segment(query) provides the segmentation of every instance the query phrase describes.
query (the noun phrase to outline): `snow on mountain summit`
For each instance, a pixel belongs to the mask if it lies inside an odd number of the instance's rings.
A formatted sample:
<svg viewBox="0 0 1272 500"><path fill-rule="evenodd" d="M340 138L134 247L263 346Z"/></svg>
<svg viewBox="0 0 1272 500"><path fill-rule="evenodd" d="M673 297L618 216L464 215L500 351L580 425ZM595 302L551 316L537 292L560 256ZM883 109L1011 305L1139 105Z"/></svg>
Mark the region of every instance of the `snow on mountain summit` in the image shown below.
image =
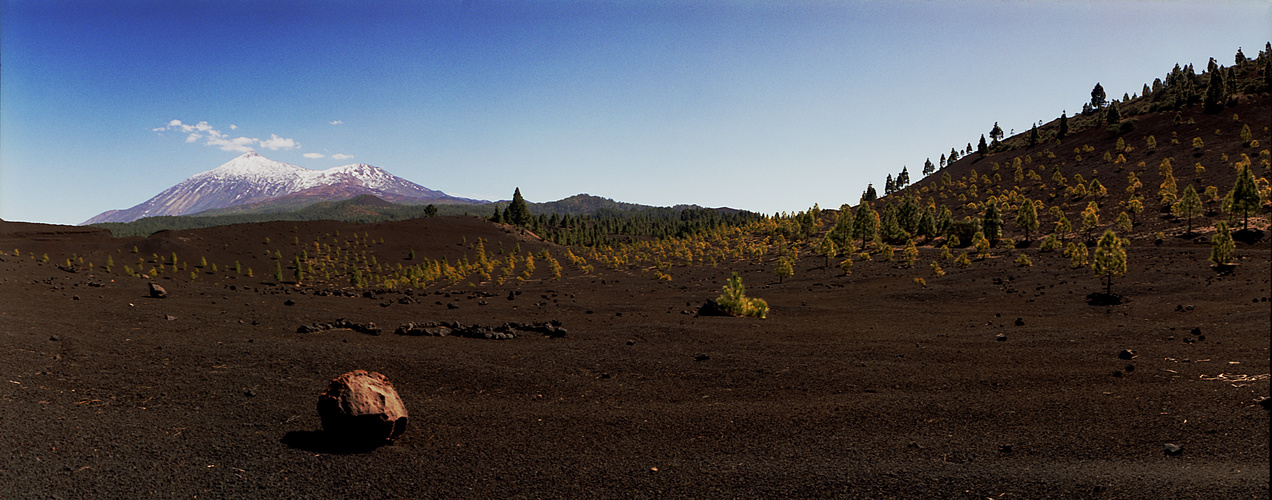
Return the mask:
<svg viewBox="0 0 1272 500"><path fill-rule="evenodd" d="M462 201L435 190L429 189L391 174L383 169L368 164L354 164L335 167L324 170L313 170L266 158L253 151L245 153L214 169L199 173L174 186L145 202L126 210L107 211L83 223L90 224L105 222L127 222L141 218L165 215L187 215L207 210L265 201L314 188L330 186L343 186L337 192L369 194L421 201Z"/></svg>

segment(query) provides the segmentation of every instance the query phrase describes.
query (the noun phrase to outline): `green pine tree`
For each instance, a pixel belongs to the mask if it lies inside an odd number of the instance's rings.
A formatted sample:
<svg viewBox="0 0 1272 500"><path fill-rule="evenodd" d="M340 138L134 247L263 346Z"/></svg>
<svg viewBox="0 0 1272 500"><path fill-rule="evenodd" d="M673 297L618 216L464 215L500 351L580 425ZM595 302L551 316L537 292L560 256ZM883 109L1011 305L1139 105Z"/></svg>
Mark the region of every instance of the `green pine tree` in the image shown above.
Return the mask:
<svg viewBox="0 0 1272 500"><path fill-rule="evenodd" d="M1243 217L1243 230L1248 230L1248 220L1250 211L1257 212L1261 206L1262 200L1256 185L1248 164L1241 166L1234 188L1229 192L1232 199L1230 213L1241 213Z"/></svg>
<svg viewBox="0 0 1272 500"><path fill-rule="evenodd" d="M1175 217L1187 218L1187 233L1192 234L1192 218L1202 213L1203 205L1199 196L1191 184L1185 187L1183 195L1178 202L1172 205L1171 210Z"/></svg>
<svg viewBox="0 0 1272 500"><path fill-rule="evenodd" d="M1224 221L1219 221L1216 225L1216 233L1212 239L1212 252L1209 260L1217 266L1225 266L1231 261L1231 257L1235 248L1235 244L1229 230L1228 224Z"/></svg>
<svg viewBox="0 0 1272 500"><path fill-rule="evenodd" d="M531 215L527 204L517 187L514 192L513 198L508 207L508 222L515 225L524 226L528 224L531 220Z"/></svg>
<svg viewBox="0 0 1272 500"><path fill-rule="evenodd" d="M1024 231L1026 241L1031 241L1031 232L1037 229L1039 225L1035 204L1030 200L1026 199L1021 203L1017 213L1016 220L1016 224L1018 228Z"/></svg>
<svg viewBox="0 0 1272 500"><path fill-rule="evenodd" d="M1106 295L1111 295L1111 283L1113 276L1121 275L1126 272L1127 264L1127 255L1123 247L1123 241L1111 230L1106 230L1096 246L1092 269L1097 276L1104 277L1106 281Z"/></svg>

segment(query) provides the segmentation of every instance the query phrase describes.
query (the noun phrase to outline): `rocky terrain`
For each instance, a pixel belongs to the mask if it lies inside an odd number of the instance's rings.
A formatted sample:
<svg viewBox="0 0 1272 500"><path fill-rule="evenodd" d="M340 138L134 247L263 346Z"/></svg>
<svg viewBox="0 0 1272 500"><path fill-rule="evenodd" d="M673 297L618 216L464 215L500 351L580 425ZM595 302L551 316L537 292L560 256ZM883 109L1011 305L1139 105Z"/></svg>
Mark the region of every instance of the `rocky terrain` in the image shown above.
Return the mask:
<svg viewBox="0 0 1272 500"><path fill-rule="evenodd" d="M933 277L923 263L938 259L936 248L922 247L917 268L879 260L858 262L848 276L814 256L797 260L794 275L778 283L768 258L672 267L669 281L606 268L586 274L569 264L558 281L541 266L528 280L389 289L273 283L267 249L336 232L362 234L385 266L403 262L409 250L420 257L458 259L478 237L491 249L561 250L519 232L474 218L446 217L370 225L329 222L248 224L116 239L91 228L0 222L0 449L0 497L506 497L617 497L1268 498L1270 301L1270 240L1237 244L1235 267L1219 273L1206 261L1211 245L1190 239L1134 240L1128 251L1128 272L1112 284L1129 301L1118 306L1091 306L1085 297L1103 286L1089 268L1072 269L1058 252L995 249L993 256ZM389 446L353 451L325 439L315 403L332 378L357 368L382 373L391 381L412 417L402 436ZM767 319L697 316L698 307L717 296L732 271L772 308ZM191 263L188 269L147 279L122 274L122 265L172 253ZM224 272L235 261L256 270L255 277ZM166 289L166 298L151 298L151 281ZM1027 253L1034 266L1015 266L1017 252ZM203 257L221 271L193 267Z"/></svg>

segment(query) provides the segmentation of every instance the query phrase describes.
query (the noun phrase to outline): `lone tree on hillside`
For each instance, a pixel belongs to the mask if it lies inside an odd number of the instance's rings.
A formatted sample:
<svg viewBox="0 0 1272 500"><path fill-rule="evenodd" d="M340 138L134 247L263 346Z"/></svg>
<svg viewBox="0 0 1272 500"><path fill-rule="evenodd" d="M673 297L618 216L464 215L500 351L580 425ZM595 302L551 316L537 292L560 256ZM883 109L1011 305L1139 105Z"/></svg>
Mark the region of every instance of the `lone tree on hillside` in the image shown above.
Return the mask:
<svg viewBox="0 0 1272 500"><path fill-rule="evenodd" d="M993 127L990 132L990 137L995 143L1001 140L1004 134L1002 129L999 126L997 122L995 122Z"/></svg>
<svg viewBox="0 0 1272 500"><path fill-rule="evenodd" d="M507 221L512 224L520 226L525 226L531 221L531 215L527 205L518 188L514 191L513 199L507 209L508 214Z"/></svg>
<svg viewBox="0 0 1272 500"><path fill-rule="evenodd" d="M1236 182L1230 193L1232 199L1231 212L1241 212L1243 216L1243 230L1248 230L1248 219L1250 211L1258 211L1261 205L1261 198L1248 164L1243 164L1240 171Z"/></svg>
<svg viewBox="0 0 1272 500"><path fill-rule="evenodd" d="M925 162L922 172L922 175L925 177L931 175L935 170L934 166L929 157Z"/></svg>
<svg viewBox="0 0 1272 500"><path fill-rule="evenodd" d="M786 256L782 256L777 259L775 272L779 278L779 283L781 283L784 277L794 276L793 259Z"/></svg>
<svg viewBox="0 0 1272 500"><path fill-rule="evenodd" d="M1199 196L1191 184L1185 187L1183 195L1179 201L1172 205L1171 210L1176 217L1182 217L1187 219L1187 233L1191 235L1192 231L1191 219L1202 213L1203 206Z"/></svg>
<svg viewBox="0 0 1272 500"><path fill-rule="evenodd" d="M979 140L977 148L977 153L983 156L988 153L988 147L984 135L982 135Z"/></svg>
<svg viewBox="0 0 1272 500"><path fill-rule="evenodd" d="M1068 135L1069 129L1068 120L1065 112L1062 111L1062 114L1059 120L1057 139L1062 139Z"/></svg>
<svg viewBox="0 0 1272 500"><path fill-rule="evenodd" d="M1033 147L1038 143L1039 139L1039 135L1036 124L1032 126L1032 127L1027 140L1027 147Z"/></svg>
<svg viewBox="0 0 1272 500"><path fill-rule="evenodd" d="M1105 91L1100 83L1097 83L1091 92L1091 99L1090 103L1092 107L1098 110L1103 108L1107 101Z"/></svg>
<svg viewBox="0 0 1272 500"><path fill-rule="evenodd" d="M1126 270L1126 261L1127 257L1122 240L1111 230L1106 230L1097 244L1092 269L1097 276L1104 277L1106 281L1106 295L1111 296L1111 281L1113 276L1125 274Z"/></svg>

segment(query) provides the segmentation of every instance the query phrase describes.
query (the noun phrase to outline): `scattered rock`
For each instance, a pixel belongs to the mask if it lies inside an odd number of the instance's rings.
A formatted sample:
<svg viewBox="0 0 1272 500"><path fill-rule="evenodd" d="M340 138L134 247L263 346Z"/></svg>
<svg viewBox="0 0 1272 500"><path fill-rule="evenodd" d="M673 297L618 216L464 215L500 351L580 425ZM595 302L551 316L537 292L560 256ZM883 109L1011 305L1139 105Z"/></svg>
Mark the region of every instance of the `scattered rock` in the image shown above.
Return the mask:
<svg viewBox="0 0 1272 500"><path fill-rule="evenodd" d="M153 298L158 298L160 299L165 298L169 295L164 288L156 283L151 282L153 283L149 283L149 296Z"/></svg>
<svg viewBox="0 0 1272 500"><path fill-rule="evenodd" d="M626 343L627 346L633 346L635 343L635 341L633 340L627 340Z"/></svg>
<svg viewBox="0 0 1272 500"><path fill-rule="evenodd" d="M709 360L710 356L706 354L698 354L696 355L695 356L695 361L702 361Z"/></svg>
<svg viewBox="0 0 1272 500"><path fill-rule="evenodd" d="M999 447L1000 452L1005 453L1012 453L1013 449L1013 445L1011 444L1004 444Z"/></svg>
<svg viewBox="0 0 1272 500"><path fill-rule="evenodd" d="M1255 403L1259 405L1263 408L1268 410L1272 410L1272 398L1266 397L1259 397L1254 400Z"/></svg>
<svg viewBox="0 0 1272 500"><path fill-rule="evenodd" d="M284 302L285 307L286 306L293 306L296 304L294 300L289 299Z"/></svg>
<svg viewBox="0 0 1272 500"><path fill-rule="evenodd" d="M1118 378L1122 377L1123 376L1123 372L1119 370L1120 371L1114 371L1112 375L1113 377Z"/></svg>
<svg viewBox="0 0 1272 500"><path fill-rule="evenodd" d="M446 307L451 310L457 309L460 307L455 303L451 302L446 304Z"/></svg>
<svg viewBox="0 0 1272 500"><path fill-rule="evenodd" d="M1124 367L1124 371L1129 374L1129 373L1134 371L1135 370L1135 366L1133 365L1129 365L1129 364Z"/></svg>
<svg viewBox="0 0 1272 500"><path fill-rule="evenodd" d="M1024 324L1023 318L1017 318L1015 321L1014 325L1018 327L1020 326L1024 326L1025 322Z"/></svg>
<svg viewBox="0 0 1272 500"><path fill-rule="evenodd" d="M165 319L168 321L173 321L178 318L172 315L165 315Z"/></svg>
<svg viewBox="0 0 1272 500"><path fill-rule="evenodd" d="M1007 336L1004 334L999 333L995 338L995 340L1000 342L1004 342L1007 340Z"/></svg>
<svg viewBox="0 0 1272 500"><path fill-rule="evenodd" d="M732 316L714 300L708 300L700 306L697 312L698 316Z"/></svg>
<svg viewBox="0 0 1272 500"><path fill-rule="evenodd" d="M49 341L59 341L60 339L61 338L55 335L54 335L49 337Z"/></svg>
<svg viewBox="0 0 1272 500"><path fill-rule="evenodd" d="M1177 456L1182 454L1183 448L1179 445L1174 444L1170 443L1163 444L1164 453L1169 456Z"/></svg>
<svg viewBox="0 0 1272 500"><path fill-rule="evenodd" d="M356 370L344 374L331 381L328 388L318 398L317 409L322 421L323 428L333 439L352 444L369 445L387 444L404 433L408 420L408 414L398 394L385 376L377 372Z"/></svg>
<svg viewBox="0 0 1272 500"><path fill-rule="evenodd" d="M1124 349L1118 353L1118 358L1124 360L1130 360L1138 356L1132 350L1128 349Z"/></svg>
<svg viewBox="0 0 1272 500"><path fill-rule="evenodd" d="M1201 336L1202 331L1199 327L1195 327L1191 329L1191 334L1195 336Z"/></svg>
<svg viewBox="0 0 1272 500"><path fill-rule="evenodd" d="M78 295L74 295L73 297L72 295L72 300L81 300L79 296Z"/></svg>

